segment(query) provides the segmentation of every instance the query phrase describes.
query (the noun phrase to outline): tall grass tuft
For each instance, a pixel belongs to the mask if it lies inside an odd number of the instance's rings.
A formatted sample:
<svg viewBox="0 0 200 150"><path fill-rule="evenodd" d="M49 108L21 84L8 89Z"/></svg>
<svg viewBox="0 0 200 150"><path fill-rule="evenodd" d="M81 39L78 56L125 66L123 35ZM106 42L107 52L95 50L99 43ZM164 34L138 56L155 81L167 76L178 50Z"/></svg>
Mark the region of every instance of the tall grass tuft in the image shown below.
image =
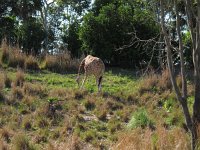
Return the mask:
<svg viewBox="0 0 200 150"><path fill-rule="evenodd" d="M20 49L16 47L17 48L14 48L11 52L10 50L8 65L9 67L18 68L16 67L23 68L24 68L25 62L25 58L26 58L25 54L22 53Z"/></svg>
<svg viewBox="0 0 200 150"><path fill-rule="evenodd" d="M61 73L77 69L78 68L79 60L80 59L72 59L70 53L68 52L64 52L66 53L62 53L55 55L47 55L45 58L44 64L43 68L54 72L58 72Z"/></svg>
<svg viewBox="0 0 200 150"><path fill-rule="evenodd" d="M24 135L20 134L21 135L16 135L13 140L12 142L13 144L13 148L16 150L35 150L34 146L30 143L29 139Z"/></svg>
<svg viewBox="0 0 200 150"><path fill-rule="evenodd" d="M170 78L170 74L168 69L165 70L164 69L161 75L158 80L158 86L161 90L165 91L163 90L171 90L172 88L172 86Z"/></svg>
<svg viewBox="0 0 200 150"><path fill-rule="evenodd" d="M16 73L16 77L14 82L14 86L18 86L22 87L25 80L25 76L24 72L20 69L18 69Z"/></svg>
<svg viewBox="0 0 200 150"><path fill-rule="evenodd" d="M2 40L1 45L2 52L1 61L4 63L8 63L9 59L9 48L10 50L8 43L7 45L7 41L6 38Z"/></svg>
<svg viewBox="0 0 200 150"><path fill-rule="evenodd" d="M33 56L31 55L27 57L25 61L25 69L28 70L39 70L38 60Z"/></svg>
<svg viewBox="0 0 200 150"><path fill-rule="evenodd" d="M8 144L4 144L6 143L0 140L0 150L9 150L8 146L6 145Z"/></svg>

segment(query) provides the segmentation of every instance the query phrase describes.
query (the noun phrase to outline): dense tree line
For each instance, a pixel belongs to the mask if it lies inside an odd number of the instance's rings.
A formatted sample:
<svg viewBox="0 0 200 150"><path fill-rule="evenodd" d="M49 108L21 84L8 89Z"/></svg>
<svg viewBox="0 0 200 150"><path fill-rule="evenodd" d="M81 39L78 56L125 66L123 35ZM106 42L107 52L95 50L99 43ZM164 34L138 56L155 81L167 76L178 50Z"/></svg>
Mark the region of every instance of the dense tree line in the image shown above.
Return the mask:
<svg viewBox="0 0 200 150"><path fill-rule="evenodd" d="M146 40L157 37L156 41L160 30L156 22L156 17L153 13L147 6L148 6L147 2L141 0L136 2L128 0L111 0L107 1L95 0L92 4L90 0L56 0L52 1L42 0L2 0L0 3L0 38L1 40L6 37L10 45L14 45L18 44L23 51L28 54L40 55L42 53L52 53L50 54L58 53L64 50L70 51L73 57L79 57L83 54L92 54L100 57L108 64L112 65L135 68L133 67L139 67L141 61L147 62L151 60L152 64L157 67L158 63L158 52L152 53L152 45L144 46L145 44L139 40Z"/></svg>

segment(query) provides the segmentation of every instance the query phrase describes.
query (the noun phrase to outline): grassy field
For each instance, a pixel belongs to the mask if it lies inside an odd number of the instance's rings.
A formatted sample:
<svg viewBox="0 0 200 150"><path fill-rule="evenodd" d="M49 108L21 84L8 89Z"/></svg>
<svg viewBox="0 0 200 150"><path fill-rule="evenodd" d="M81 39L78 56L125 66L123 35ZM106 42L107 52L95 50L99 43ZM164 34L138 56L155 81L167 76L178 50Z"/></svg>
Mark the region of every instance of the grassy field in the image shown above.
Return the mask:
<svg viewBox="0 0 200 150"><path fill-rule="evenodd" d="M8 149L26 149L23 147L28 147L28 149L63 149L67 147L70 149L107 149L112 147L114 149L122 149L129 145L132 150L132 148L147 149L154 149L176 148L177 144L181 145L179 149L188 149L189 145L188 135L186 132L184 121L181 110L177 102L174 94L170 89L166 90L162 83L158 83L158 76L152 75L145 78L136 78L132 72L121 69L108 70L105 74L103 82L103 89L102 93L97 93L97 89L94 78L89 78L83 90L79 90L75 80L76 74L63 74L53 73L45 70L38 72L25 72L12 68L8 68L1 72L1 96L0 125L1 145ZM183 136L180 141L179 136ZM147 144L151 144L150 148Z"/></svg>
<svg viewBox="0 0 200 150"><path fill-rule="evenodd" d="M0 81L0 150L14 149L15 150L67 150L65 149L74 150L107 149L120 150L127 149L148 150L157 149L161 150L166 149L186 150L190 149L190 143L188 130L185 124L181 108L172 89L167 69L158 75L153 74L143 77L136 77L135 72L117 68L107 68L103 80L103 89L101 93L97 93L97 87L94 78L90 77L87 81L83 90L79 89L75 81L77 68L71 67L67 64L58 64L51 55L48 59L48 65L44 66L47 61L41 62L39 66L36 59L31 57L22 57L20 53L15 53L13 56L5 51L0 53L1 62ZM193 86L191 82L189 85L189 99L190 111L192 111L193 97ZM47 70L61 71L64 66L74 70L59 74ZM16 69L16 64L19 64L26 69ZM73 60L73 64L77 64L79 60ZM181 86L181 81L178 76L177 81ZM28 68L35 68L35 71L31 70Z"/></svg>

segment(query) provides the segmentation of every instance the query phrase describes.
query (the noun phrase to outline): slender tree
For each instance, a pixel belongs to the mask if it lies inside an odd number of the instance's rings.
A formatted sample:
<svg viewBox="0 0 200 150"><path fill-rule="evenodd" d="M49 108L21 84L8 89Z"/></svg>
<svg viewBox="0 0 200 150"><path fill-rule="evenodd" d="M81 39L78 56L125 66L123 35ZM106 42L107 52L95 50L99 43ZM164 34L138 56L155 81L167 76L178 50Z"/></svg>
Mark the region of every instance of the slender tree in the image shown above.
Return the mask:
<svg viewBox="0 0 200 150"><path fill-rule="evenodd" d="M185 0L186 12L188 20L187 20L192 41L193 62L194 66L194 83L195 87L194 88L195 92L194 97L193 111L193 115L190 114L189 111L187 103L187 90L186 73L184 65L183 48L182 36L180 28L180 20L179 11L177 5L177 0L174 0L173 7L174 9L175 7L176 23L176 29L177 37L179 41L179 48L178 50L180 58L181 75L182 79L182 93L180 90L177 85L177 84L174 72L173 64L172 51L173 47L170 40L170 34L167 29L166 25L165 20L164 0L160 0L161 19L161 23L162 33L163 33L166 46L167 56L168 66L170 73L172 84L176 94L177 98L179 101L182 107L186 122L188 128L192 136L192 149L196 149L197 147L197 142L199 138L198 131L200 120L200 87L200 40L200 0L197 0L197 5L196 9L194 7L193 3L189 0ZM195 13L194 9L195 10L197 10Z"/></svg>

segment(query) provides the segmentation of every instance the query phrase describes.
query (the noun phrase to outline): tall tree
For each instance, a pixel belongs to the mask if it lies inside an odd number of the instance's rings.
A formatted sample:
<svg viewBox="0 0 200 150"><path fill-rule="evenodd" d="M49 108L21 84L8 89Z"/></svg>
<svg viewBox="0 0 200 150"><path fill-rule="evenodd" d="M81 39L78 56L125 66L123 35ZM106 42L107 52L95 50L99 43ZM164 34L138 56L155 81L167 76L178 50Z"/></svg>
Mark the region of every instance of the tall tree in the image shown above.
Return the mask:
<svg viewBox="0 0 200 150"><path fill-rule="evenodd" d="M184 65L185 61L183 57L183 47L182 36L180 28L180 18L179 14L180 10L178 10L177 0L173 0L173 5L170 7L175 8L176 20L176 29L177 37L179 41L179 48L178 53L179 51L181 66L180 64L181 69L182 85L182 93L180 90L177 85L174 72L173 63L172 53L171 52L173 48L170 39L171 34L170 33L167 29L165 19L166 15L165 14L165 9L167 5L163 0L160 0L161 20L161 26L165 41L167 53L168 67L170 71L171 80L177 97L182 107L186 122L188 128L192 136L192 149L197 149L197 142L199 138L198 132L198 128L200 124L200 90L200 40L200 0L195 1L198 3L194 4L191 0L185 0L183 1L185 4L188 24L189 30L191 34L192 44L193 61L194 69L194 82L195 86L194 88L195 92L194 95L193 114L192 116L190 115L187 103L187 89L186 74ZM198 10L196 11L193 10Z"/></svg>

